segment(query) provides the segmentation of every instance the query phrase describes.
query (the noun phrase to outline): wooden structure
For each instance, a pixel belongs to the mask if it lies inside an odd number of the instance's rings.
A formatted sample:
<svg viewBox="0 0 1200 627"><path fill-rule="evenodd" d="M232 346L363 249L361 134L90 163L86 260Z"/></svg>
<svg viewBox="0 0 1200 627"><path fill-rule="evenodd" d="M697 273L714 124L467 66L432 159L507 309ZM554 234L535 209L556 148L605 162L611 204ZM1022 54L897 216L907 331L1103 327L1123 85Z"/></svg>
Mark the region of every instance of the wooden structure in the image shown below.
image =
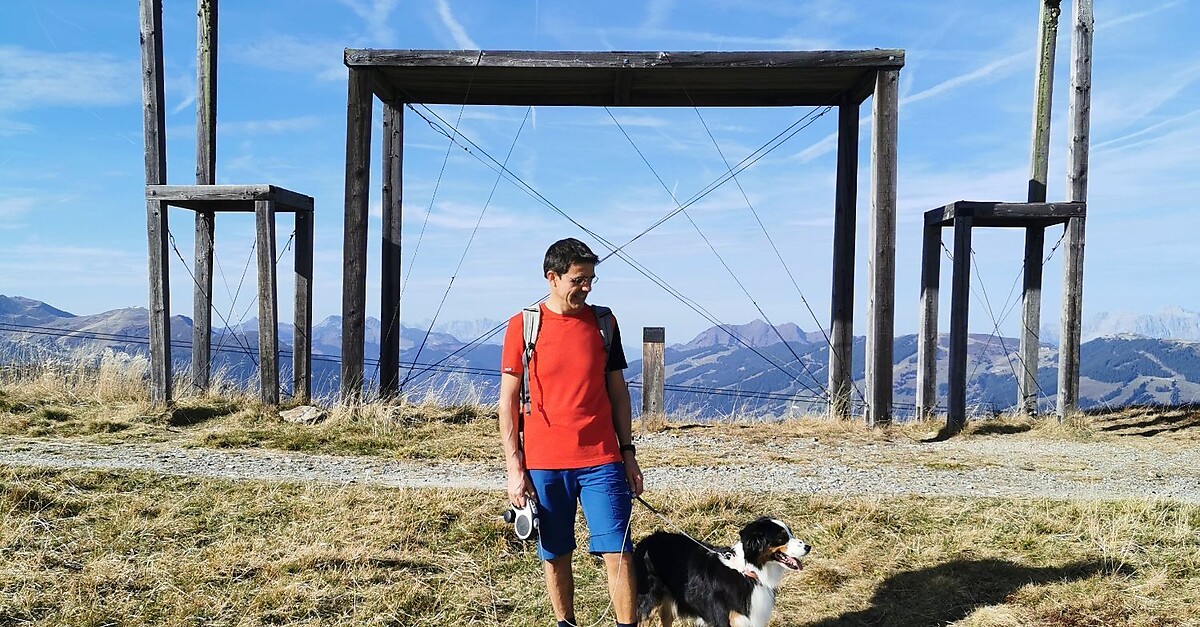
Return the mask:
<svg viewBox="0 0 1200 627"><path fill-rule="evenodd" d="M259 321L259 372L261 401L273 405L279 404L278 332L275 221L276 212L294 212L296 217L294 342L293 349L294 396L306 400L311 394L311 325L314 199L272 185L215 185L216 133L217 0L198 0L198 68L196 185L166 185L162 28L162 0L139 0L143 88L150 292L151 399L156 405L172 401L171 373L168 236L168 206L188 208L195 212L194 319L192 377L198 388L207 389L211 372L211 323L215 214L222 212L252 212L256 215Z"/></svg>
<svg viewBox="0 0 1200 627"><path fill-rule="evenodd" d="M362 395L365 321L367 222L373 99L378 98L384 105L384 203L380 370L380 392L385 395L397 389L399 366L399 245L403 108L407 104L680 107L748 107L835 106L839 117L831 322L830 383L833 415L848 418L851 405L851 360L859 116L862 102L873 94L874 125L872 140L867 373L865 407L869 424L891 421L893 370L897 118L899 72L904 62L903 50L752 52L555 52L379 50L347 49L344 60L348 67L347 140L343 293L342 398L351 400Z"/></svg>
<svg viewBox="0 0 1200 627"><path fill-rule="evenodd" d="M977 227L1003 227L1044 230L1048 226L1067 223L1069 219L1082 218L1086 210L1083 203L1012 203L959 201L925 213L924 239L921 278L921 328L918 338L918 410L925 415L931 415L936 397L936 349L938 338L938 302L941 250L941 230L946 227L953 227L953 260L948 378L948 425L952 431L960 430L966 419L967 354L970 287L972 228ZM1040 249L1036 266L1041 269ZM1036 374L1036 360L1032 367Z"/></svg>
<svg viewBox="0 0 1200 627"><path fill-rule="evenodd" d="M665 406L664 390L665 386L665 327L643 327L642 391L642 415L663 414Z"/></svg>
<svg viewBox="0 0 1200 627"><path fill-rule="evenodd" d="M1082 275L1083 227L1086 216L1086 195L1088 136L1090 113L1090 70L1093 21L1091 0L1075 0L1068 181L1069 202L1046 203L1054 61L1061 0L1042 0L1039 37L1039 63L1036 75L1030 175L1026 203L958 202L926 212L922 258L920 328L918 335L917 411L922 416L931 416L937 399L936 365L938 334L938 300L942 227L954 227L951 321L948 376L948 428L952 433L962 428L966 421L967 336L970 276L971 234L972 227L1015 227L1025 229L1023 298L1017 407L1031 415L1037 412L1039 385L1037 380L1044 238L1046 226L1065 224L1066 253L1058 381L1058 411L1060 418L1078 410L1079 354L1082 311Z"/></svg>

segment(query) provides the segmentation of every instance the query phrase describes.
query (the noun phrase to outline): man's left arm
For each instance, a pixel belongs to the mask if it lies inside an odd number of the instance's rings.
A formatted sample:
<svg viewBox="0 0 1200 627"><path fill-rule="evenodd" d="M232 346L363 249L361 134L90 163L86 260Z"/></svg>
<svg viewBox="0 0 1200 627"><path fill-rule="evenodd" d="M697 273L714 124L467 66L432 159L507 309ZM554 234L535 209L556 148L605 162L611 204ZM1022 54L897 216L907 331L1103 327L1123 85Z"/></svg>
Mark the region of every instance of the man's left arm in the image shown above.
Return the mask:
<svg viewBox="0 0 1200 627"><path fill-rule="evenodd" d="M607 382L608 393L612 409L612 416L619 446L632 445L632 431L631 402L628 388L623 376L623 370L612 370L607 373ZM643 490L643 477L634 450L626 450L621 453L624 463L628 482L635 495L640 495Z"/></svg>

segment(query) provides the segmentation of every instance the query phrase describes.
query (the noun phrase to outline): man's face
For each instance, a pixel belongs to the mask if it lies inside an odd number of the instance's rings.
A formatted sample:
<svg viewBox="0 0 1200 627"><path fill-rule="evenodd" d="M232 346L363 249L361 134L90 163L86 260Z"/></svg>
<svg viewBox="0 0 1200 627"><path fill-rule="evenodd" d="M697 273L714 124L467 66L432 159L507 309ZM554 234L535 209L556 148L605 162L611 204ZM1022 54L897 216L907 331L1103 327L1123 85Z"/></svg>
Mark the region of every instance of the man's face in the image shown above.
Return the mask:
<svg viewBox="0 0 1200 627"><path fill-rule="evenodd" d="M570 309L582 307L585 303L586 299L592 288L592 283L595 278L595 264L585 263L573 263L565 274L560 275L551 271L547 273L552 295L559 299Z"/></svg>

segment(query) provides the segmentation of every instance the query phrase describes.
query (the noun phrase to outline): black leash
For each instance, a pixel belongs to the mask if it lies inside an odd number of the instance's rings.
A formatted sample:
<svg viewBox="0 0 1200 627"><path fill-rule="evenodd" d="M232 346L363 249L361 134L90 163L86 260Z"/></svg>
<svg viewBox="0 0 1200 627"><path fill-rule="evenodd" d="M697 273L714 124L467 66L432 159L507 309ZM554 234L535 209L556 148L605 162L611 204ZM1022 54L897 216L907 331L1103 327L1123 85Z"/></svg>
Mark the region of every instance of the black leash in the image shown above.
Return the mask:
<svg viewBox="0 0 1200 627"><path fill-rule="evenodd" d="M733 556L729 552L723 552L715 550L706 544L694 538L679 526L670 521L662 512L652 506L639 495L632 497L639 502L664 522L682 535L695 543L706 551L714 555L728 559Z"/></svg>

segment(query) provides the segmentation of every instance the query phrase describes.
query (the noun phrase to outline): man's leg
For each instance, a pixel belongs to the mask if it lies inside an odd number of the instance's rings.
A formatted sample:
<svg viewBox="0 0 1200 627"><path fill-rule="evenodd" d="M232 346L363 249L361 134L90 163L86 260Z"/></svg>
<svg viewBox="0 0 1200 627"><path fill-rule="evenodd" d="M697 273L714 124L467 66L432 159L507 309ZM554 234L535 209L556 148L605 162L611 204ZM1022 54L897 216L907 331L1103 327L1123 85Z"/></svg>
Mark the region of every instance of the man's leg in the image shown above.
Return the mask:
<svg viewBox="0 0 1200 627"><path fill-rule="evenodd" d="M636 614L636 580L633 570L633 560L632 553L624 552L620 553L607 553L603 555L607 573L609 591L617 622L624 624L635 624L637 619Z"/></svg>
<svg viewBox="0 0 1200 627"><path fill-rule="evenodd" d="M566 620L575 623L575 613L573 604L574 596L574 584L572 566L572 554L567 554L543 562L547 587L554 612L558 621Z"/></svg>

